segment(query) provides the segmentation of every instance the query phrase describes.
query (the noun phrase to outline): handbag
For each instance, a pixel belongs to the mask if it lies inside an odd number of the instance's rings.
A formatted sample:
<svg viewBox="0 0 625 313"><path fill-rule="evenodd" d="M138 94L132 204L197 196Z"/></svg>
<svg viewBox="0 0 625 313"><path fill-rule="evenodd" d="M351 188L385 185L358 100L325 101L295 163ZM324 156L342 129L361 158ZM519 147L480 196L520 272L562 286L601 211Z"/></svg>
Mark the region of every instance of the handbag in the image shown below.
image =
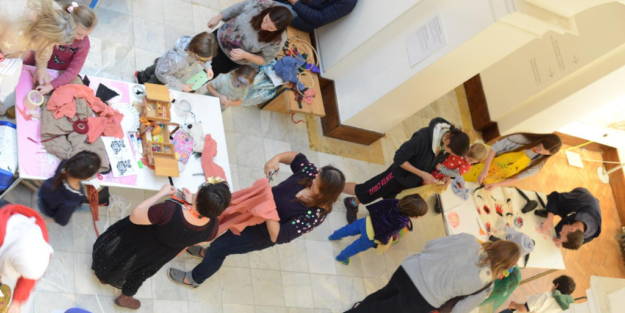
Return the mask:
<svg viewBox="0 0 625 313"><path fill-rule="evenodd" d="M480 293L492 286L493 282L491 280L491 282L479 290L469 295L467 295L455 297L451 299L446 302L440 307L438 311L441 313L451 313L454 306L460 301L470 296L472 296Z"/></svg>

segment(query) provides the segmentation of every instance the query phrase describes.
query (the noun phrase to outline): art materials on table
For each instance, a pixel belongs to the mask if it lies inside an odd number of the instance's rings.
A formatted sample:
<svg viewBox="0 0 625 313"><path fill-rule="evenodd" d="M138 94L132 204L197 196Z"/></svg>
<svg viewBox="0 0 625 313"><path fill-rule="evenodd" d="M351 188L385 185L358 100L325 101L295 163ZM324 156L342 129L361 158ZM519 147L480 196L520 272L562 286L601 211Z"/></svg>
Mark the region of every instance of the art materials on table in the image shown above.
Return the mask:
<svg viewBox="0 0 625 313"><path fill-rule="evenodd" d="M186 132L182 131L179 131L174 134L172 144L173 142L176 152L177 158L181 163L185 164L188 162L189 158L193 151L193 145L194 141L192 137Z"/></svg>
<svg viewBox="0 0 625 313"><path fill-rule="evenodd" d="M174 110L176 114L180 117L185 117L192 111L192 107L191 103L187 100L182 100L178 101L174 106Z"/></svg>
<svg viewBox="0 0 625 313"><path fill-rule="evenodd" d="M43 103L44 101L44 97L39 95L37 90L31 90L27 95L24 100L24 103L27 109L31 111L35 111L39 109Z"/></svg>
<svg viewBox="0 0 625 313"><path fill-rule="evenodd" d="M126 136L120 139L113 137L102 136L102 137L111 167L112 171L114 177L124 177L138 174L138 170L128 137Z"/></svg>

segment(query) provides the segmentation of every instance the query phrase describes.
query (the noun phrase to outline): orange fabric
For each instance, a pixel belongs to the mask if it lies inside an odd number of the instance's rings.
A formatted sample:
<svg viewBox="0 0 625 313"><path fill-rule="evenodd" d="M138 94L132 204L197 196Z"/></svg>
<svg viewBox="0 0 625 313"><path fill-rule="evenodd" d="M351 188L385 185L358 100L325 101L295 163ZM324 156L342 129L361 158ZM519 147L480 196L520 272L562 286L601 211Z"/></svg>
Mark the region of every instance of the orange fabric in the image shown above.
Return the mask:
<svg viewBox="0 0 625 313"><path fill-rule="evenodd" d="M98 191L94 186L90 185L86 185L86 187L88 198L90 208L92 213L92 217L94 229L96 234L96 238L100 236L99 231L96 224L96 221L99 221L99 196Z"/></svg>
<svg viewBox="0 0 625 313"><path fill-rule="evenodd" d="M99 115L96 117L91 117L87 118L89 127L89 130L87 134L89 143L93 143L101 136L110 136L118 138L123 138L124 134L121 124L123 116L120 112L110 107L100 100L88 86L73 84L69 84L60 87L55 90L47 103L47 107L49 111L53 112L53 116L58 119L64 116L72 118L76 115L76 104L75 99L80 98L85 100L94 112Z"/></svg>
<svg viewBox="0 0 625 313"><path fill-rule="evenodd" d="M201 162L203 171L206 178L213 176L219 177L225 180L228 180L223 169L212 160L217 154L217 144L212 138L210 134L205 135L205 142L204 147L202 153Z"/></svg>
<svg viewBox="0 0 625 313"><path fill-rule="evenodd" d="M6 225L10 217L15 214L20 214L29 217L35 217L36 223L41 229L44 240L49 243L49 237L46 224L45 223L39 214L34 210L22 205L5 205L0 212L0 245L4 244L4 240L6 233ZM36 281L34 280L22 278L20 277L17 281L14 291L13 300L20 303L28 300L30 294L35 287Z"/></svg>
<svg viewBox="0 0 625 313"><path fill-rule="evenodd" d="M238 191L232 194L231 204L219 217L219 234L229 230L238 236L246 227L259 224L269 220L279 221L280 219L277 212L271 188L266 178L262 178L255 181L251 187Z"/></svg>

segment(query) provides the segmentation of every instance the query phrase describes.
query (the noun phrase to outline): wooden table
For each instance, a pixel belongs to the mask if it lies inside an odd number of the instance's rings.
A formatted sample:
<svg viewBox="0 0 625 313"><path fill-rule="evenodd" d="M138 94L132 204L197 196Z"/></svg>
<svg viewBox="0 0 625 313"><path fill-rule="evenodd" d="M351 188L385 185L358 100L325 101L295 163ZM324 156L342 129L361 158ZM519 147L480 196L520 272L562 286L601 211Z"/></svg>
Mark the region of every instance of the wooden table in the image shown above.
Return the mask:
<svg viewBox="0 0 625 313"><path fill-rule="evenodd" d="M285 90L281 93L279 92L286 87L280 87L277 92L280 94L270 101L259 105L259 109L282 113L300 113L323 117L325 114L319 79L319 75L315 73L311 73L314 83L313 89L316 90L316 95L312 104L308 104L303 101L301 102L302 108L299 107L299 103L295 99L295 94L297 91ZM308 33L296 29L292 27L287 27L287 35L289 39L293 37L298 37L306 42L310 43L310 37Z"/></svg>
<svg viewBox="0 0 625 313"><path fill-rule="evenodd" d="M19 112L16 113L20 179L44 180L52 177L60 159L46 152L41 143L36 143L27 139L30 137L39 142L41 120L25 120ZM220 106L218 98L170 90L177 101L186 100L192 104L194 113L197 119L201 124L206 135L210 134L217 144L217 154L213 159L215 163L221 166L226 174L227 181L232 181L224 128ZM156 176L153 170L144 165L143 169L138 169L137 175L120 178L113 177L112 173L105 175L100 179L94 178L99 185L150 190L159 190L164 184L169 182L168 177ZM191 156L184 169L178 177L171 177L175 188L187 188L195 192L201 183L205 182L203 175L196 176L192 174L202 173L201 160ZM96 90L100 83L105 85L121 95L110 100L110 104L140 102L141 99L133 95L131 91L135 84L90 76L90 88ZM25 95L33 88L33 80L30 72L35 70L32 66L24 66L16 92L16 108L23 108ZM177 115L172 108L172 123L184 124L184 118ZM53 78L58 75L58 71L48 70ZM189 117L188 122L193 120Z"/></svg>

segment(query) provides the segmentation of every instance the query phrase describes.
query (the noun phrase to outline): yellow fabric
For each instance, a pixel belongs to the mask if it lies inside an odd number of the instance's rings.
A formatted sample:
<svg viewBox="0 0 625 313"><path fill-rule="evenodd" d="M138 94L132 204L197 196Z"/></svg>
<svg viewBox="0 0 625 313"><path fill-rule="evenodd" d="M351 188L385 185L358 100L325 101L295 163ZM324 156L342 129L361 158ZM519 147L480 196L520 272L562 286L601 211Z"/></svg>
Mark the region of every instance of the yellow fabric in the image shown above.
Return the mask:
<svg viewBox="0 0 625 313"><path fill-rule="evenodd" d="M488 171L488 175L485 184L497 183L513 176L517 174L527 167L531 163L531 159L525 154L525 151L521 151L504 153L494 158L494 159ZM484 163L482 162L473 166L468 172L463 175L464 180L467 182L477 182L477 179L484 167Z"/></svg>
<svg viewBox="0 0 625 313"><path fill-rule="evenodd" d="M421 186L404 190L396 196L396 199L401 199L406 196L414 194L419 194L425 200L430 196L434 194L440 194L447 189L445 185L439 184L429 184Z"/></svg>
<svg viewBox="0 0 625 313"><path fill-rule="evenodd" d="M0 292L2 293L2 297L0 297L0 313L6 313L8 308L9 303L11 298L11 289L8 285L4 284L3 283L1 287L0 285Z"/></svg>
<svg viewBox="0 0 625 313"><path fill-rule="evenodd" d="M378 256L385 252L395 241L391 237L390 239L388 243L389 244L384 245L379 241L374 239L375 233L370 216L366 216L366 230L368 239L372 240L377 244L376 253Z"/></svg>

